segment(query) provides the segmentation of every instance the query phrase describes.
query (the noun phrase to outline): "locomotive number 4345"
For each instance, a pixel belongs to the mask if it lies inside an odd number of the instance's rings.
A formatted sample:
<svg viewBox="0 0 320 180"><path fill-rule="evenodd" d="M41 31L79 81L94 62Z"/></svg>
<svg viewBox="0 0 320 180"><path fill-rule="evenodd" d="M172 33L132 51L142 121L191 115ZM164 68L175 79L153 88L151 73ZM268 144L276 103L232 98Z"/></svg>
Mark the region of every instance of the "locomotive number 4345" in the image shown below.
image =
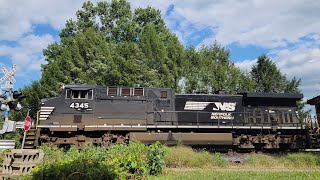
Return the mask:
<svg viewBox="0 0 320 180"><path fill-rule="evenodd" d="M75 102L77 103L71 103L69 107L72 108L76 109L81 108L85 109L89 108L89 103L79 103Z"/></svg>

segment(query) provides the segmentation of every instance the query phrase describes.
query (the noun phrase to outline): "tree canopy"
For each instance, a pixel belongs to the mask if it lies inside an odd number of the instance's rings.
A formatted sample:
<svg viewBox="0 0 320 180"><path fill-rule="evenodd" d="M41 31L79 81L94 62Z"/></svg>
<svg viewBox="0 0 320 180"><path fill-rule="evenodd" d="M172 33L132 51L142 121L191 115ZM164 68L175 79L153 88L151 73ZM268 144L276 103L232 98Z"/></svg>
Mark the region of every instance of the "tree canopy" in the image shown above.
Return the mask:
<svg viewBox="0 0 320 180"><path fill-rule="evenodd" d="M300 79L296 79L295 76L292 80L288 80L286 76L283 74L281 72L274 62L266 55L264 54L258 57L256 65L253 66L250 73L251 73L252 78L255 82L255 88L254 88L256 92L267 92L265 93L273 92L278 93L289 92L293 93L301 91L299 89L299 88L301 81Z"/></svg>
<svg viewBox="0 0 320 180"><path fill-rule="evenodd" d="M167 28L159 10L150 7L131 10L130 4L124 0L114 0L110 2L99 2L95 5L90 2L84 3L82 9L77 11L77 20L67 20L66 27L60 32L61 44L55 43L48 46L44 51L47 63L43 68L41 82L48 96L56 96L61 84L85 83L90 84L109 85L165 87L172 88L178 91L192 92L216 90L224 89L231 93L253 90L252 81L249 76L234 65L230 60L229 50L215 42L208 47L204 46L198 50L193 47L185 48L180 42L176 35ZM180 84L185 83L185 88Z"/></svg>

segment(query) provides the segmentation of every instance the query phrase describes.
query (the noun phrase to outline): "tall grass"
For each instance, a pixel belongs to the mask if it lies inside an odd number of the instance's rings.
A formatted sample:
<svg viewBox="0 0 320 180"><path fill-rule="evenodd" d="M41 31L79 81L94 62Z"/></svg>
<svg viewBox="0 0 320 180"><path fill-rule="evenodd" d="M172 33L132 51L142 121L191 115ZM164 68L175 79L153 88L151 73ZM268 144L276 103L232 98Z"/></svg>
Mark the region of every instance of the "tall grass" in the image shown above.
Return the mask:
<svg viewBox="0 0 320 180"><path fill-rule="evenodd" d="M206 151L196 151L189 147L179 146L175 147L172 147L168 148L165 158L166 166L168 167L175 168L190 167L188 168L197 167L223 167L227 166L227 162L220 153L216 153L212 154Z"/></svg>
<svg viewBox="0 0 320 180"><path fill-rule="evenodd" d="M189 147L181 146L177 146L173 147L168 147L167 152L165 156L165 161L166 167L171 168L199 168L222 167L235 166L232 162L228 162L221 153L210 153L204 150L195 150ZM254 153L247 155L244 161L241 165L236 165L236 167L261 168L320 168L320 155L315 153L298 152L300 153L276 154L260 154Z"/></svg>
<svg viewBox="0 0 320 180"><path fill-rule="evenodd" d="M166 175L159 177L150 177L147 179L168 180L202 180L206 179L215 180L276 180L320 180L320 171L254 171L222 170L210 170L206 169L208 170L204 170L182 171L183 172L177 171L169 171Z"/></svg>
<svg viewBox="0 0 320 180"><path fill-rule="evenodd" d="M6 150L0 149L0 167L1 167L5 157L4 152L5 154Z"/></svg>
<svg viewBox="0 0 320 180"><path fill-rule="evenodd" d="M285 165L288 166L295 167L312 168L320 167L320 155L315 153L291 153L293 154L289 154L283 158L282 158Z"/></svg>
<svg viewBox="0 0 320 180"><path fill-rule="evenodd" d="M290 153L286 155L277 155L255 154L250 154L247 159L245 163L246 166L255 167L260 167L281 168L320 168L320 158L319 154L311 153Z"/></svg>

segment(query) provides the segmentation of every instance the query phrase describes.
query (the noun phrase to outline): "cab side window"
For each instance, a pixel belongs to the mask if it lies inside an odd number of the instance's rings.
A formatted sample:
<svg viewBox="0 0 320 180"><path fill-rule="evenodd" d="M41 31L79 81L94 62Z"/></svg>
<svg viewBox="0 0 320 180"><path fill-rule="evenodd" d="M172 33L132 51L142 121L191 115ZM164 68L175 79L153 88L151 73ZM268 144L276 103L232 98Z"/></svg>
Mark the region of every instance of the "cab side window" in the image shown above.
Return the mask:
<svg viewBox="0 0 320 180"><path fill-rule="evenodd" d="M93 97L93 90L77 90L67 89L66 92L66 99L92 99Z"/></svg>

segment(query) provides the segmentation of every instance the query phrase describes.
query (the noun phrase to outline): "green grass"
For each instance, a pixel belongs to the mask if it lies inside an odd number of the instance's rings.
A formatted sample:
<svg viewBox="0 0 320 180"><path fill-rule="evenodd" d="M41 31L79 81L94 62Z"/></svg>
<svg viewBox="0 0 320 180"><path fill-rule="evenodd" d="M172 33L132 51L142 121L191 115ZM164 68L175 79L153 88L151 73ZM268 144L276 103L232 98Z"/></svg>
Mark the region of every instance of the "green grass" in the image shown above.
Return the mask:
<svg viewBox="0 0 320 180"><path fill-rule="evenodd" d="M261 167L282 168L320 168L320 158L319 154L311 153L291 153L289 154L280 156L276 156L261 154L250 154L247 159L244 165L246 166L253 167Z"/></svg>
<svg viewBox="0 0 320 180"><path fill-rule="evenodd" d="M292 169L297 168L315 168L320 169L320 158L319 154L313 153L302 152L298 153L290 153L286 155L273 155L252 153L247 156L242 165L235 165L229 162L224 158L222 154L218 153L209 153L208 151L200 150L195 150L189 147L182 146L168 147L165 157L165 163L167 168L198 168L221 167L227 167L234 166L238 167L263 168L265 167L270 168L288 168Z"/></svg>
<svg viewBox="0 0 320 180"><path fill-rule="evenodd" d="M6 151L2 149L0 149L0 167L1 167L5 157L4 154Z"/></svg>
<svg viewBox="0 0 320 180"><path fill-rule="evenodd" d="M147 179L161 180L165 179L171 180L169 179L180 180L200 180L204 179L217 180L222 180L226 179L231 180L286 180L290 179L295 180L315 180L320 179L320 171L249 171L229 170L195 170L191 171L170 171L166 174L162 176L154 177L150 177Z"/></svg>
<svg viewBox="0 0 320 180"><path fill-rule="evenodd" d="M220 153L216 153L212 154L206 151L196 151L189 147L179 146L175 147L172 147L168 148L165 158L166 167L172 168L193 167L223 167L227 166L228 162L224 159Z"/></svg>

